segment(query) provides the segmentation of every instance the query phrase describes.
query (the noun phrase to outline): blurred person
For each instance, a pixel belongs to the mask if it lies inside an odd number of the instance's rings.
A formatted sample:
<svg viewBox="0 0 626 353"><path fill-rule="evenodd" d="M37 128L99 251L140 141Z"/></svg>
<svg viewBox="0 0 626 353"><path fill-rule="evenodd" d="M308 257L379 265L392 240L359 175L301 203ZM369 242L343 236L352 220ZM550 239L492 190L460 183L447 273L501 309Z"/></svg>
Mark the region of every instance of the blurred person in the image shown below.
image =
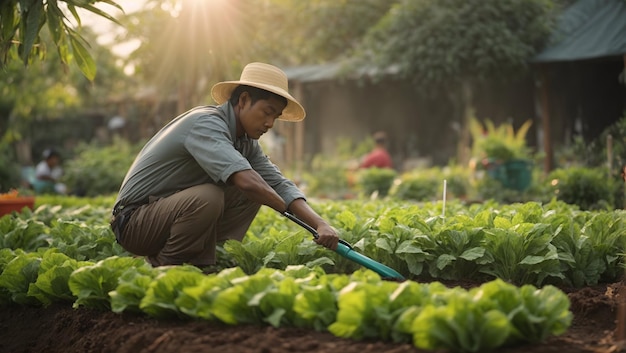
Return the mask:
<svg viewBox="0 0 626 353"><path fill-rule="evenodd" d="M124 178L113 208L112 228L119 243L129 252L141 256L154 266L190 264L209 272L216 259L216 243L229 239L242 240L261 206L265 205L281 213L289 211L317 230L319 237L315 241L319 244L334 250L338 242L336 231L309 206L302 191L291 181L285 178L276 166L272 164L259 145L258 139L272 128L276 120L299 121L305 117L305 111L299 102L288 93L287 77L278 67L262 63L250 63L244 68L238 81L228 81L216 83L210 93L219 106L204 106L196 107L174 118L149 140L138 155Z"/></svg>
<svg viewBox="0 0 626 353"><path fill-rule="evenodd" d="M61 156L59 152L53 148L45 149L42 155L43 159L37 165L35 169L35 177L32 185L35 192L40 194L47 193L67 194L67 187L59 181L63 174L63 170L61 166Z"/></svg>
<svg viewBox="0 0 626 353"><path fill-rule="evenodd" d="M392 159L386 147L387 143L387 134L383 131L379 131L373 134L373 138L375 143L375 146L372 151L365 156L360 164L360 168L370 168L374 167L383 169L384 168L393 169L393 164Z"/></svg>

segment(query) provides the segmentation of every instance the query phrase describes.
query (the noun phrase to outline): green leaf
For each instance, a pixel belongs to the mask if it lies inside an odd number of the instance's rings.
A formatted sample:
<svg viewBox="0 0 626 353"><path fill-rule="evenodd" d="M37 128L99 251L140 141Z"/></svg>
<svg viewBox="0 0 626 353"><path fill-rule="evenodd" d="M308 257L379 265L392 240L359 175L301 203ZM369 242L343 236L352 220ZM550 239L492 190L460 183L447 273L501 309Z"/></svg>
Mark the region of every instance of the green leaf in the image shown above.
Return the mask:
<svg viewBox="0 0 626 353"><path fill-rule="evenodd" d="M24 39L21 48L21 54L24 64L27 64L33 47L37 40L41 26L44 12L44 5L43 1L29 1L29 5L26 5L25 1L20 1L22 9L22 19L24 32L23 37Z"/></svg>
<svg viewBox="0 0 626 353"><path fill-rule="evenodd" d="M482 257L485 253L485 249L481 247L474 247L463 252L459 257L469 261L472 261Z"/></svg>
<svg viewBox="0 0 626 353"><path fill-rule="evenodd" d="M132 267L122 272L118 280L118 284L115 290L108 293L111 299L111 310L116 313L120 313L126 311L137 313L141 313L140 304L152 282L157 275L163 271L163 269L155 269L150 265L146 263L144 266Z"/></svg>
<svg viewBox="0 0 626 353"><path fill-rule="evenodd" d="M69 287L73 295L77 298L73 305L75 307L82 306L99 309L110 310L110 297L109 293L116 289L119 282L119 278L124 271L131 267L138 267L146 265L142 258L122 257L114 256L100 261L93 265L81 267L73 272L70 276L69 281Z"/></svg>
<svg viewBox="0 0 626 353"><path fill-rule="evenodd" d="M308 326L318 331L326 330L329 325L336 320L337 306L333 291L327 286L319 284L314 286L307 285L302 287L300 293L297 294L294 300L293 309L304 321L308 322Z"/></svg>
<svg viewBox="0 0 626 353"><path fill-rule="evenodd" d="M52 249L45 252L42 258L42 261L39 268L37 280L29 286L28 294L38 299L45 307L55 301L68 301L72 302L76 299L72 294L68 284L70 275L77 269L83 266L94 265L90 262L80 262L70 258L64 254L58 253L56 249Z"/></svg>
<svg viewBox="0 0 626 353"><path fill-rule="evenodd" d="M442 254L437 258L436 265L439 270L442 270L450 264L456 260L456 257L452 255L446 254Z"/></svg>
<svg viewBox="0 0 626 353"><path fill-rule="evenodd" d="M89 4L82 4L81 7L86 10L115 23L121 26L123 25L116 19L110 15L95 7ZM112 1L103 0L99 0L99 2L103 2L111 5L116 7L123 12L123 8L114 2Z"/></svg>
<svg viewBox="0 0 626 353"><path fill-rule="evenodd" d="M211 314L223 322L229 324L239 324L244 323L259 324L263 322L264 317L259 307L255 306L251 307L249 303L253 298L261 293L271 290L274 284L271 278L262 270L253 275L237 278L232 281L233 286L226 289L217 294L213 302Z"/></svg>
<svg viewBox="0 0 626 353"><path fill-rule="evenodd" d="M86 78L93 82L95 77L97 68L94 59L80 41L78 35L74 33L70 32L69 37L72 49L73 56L76 61L77 65Z"/></svg>
<svg viewBox="0 0 626 353"><path fill-rule="evenodd" d="M4 270L0 275L0 288L4 288L8 293L12 301L19 304L28 305L37 305L39 301L28 294L30 284L36 281L40 264L42 259L37 253L24 253L16 257L5 265Z"/></svg>
<svg viewBox="0 0 626 353"><path fill-rule="evenodd" d="M176 266L167 269L153 280L146 292L139 305L140 310L153 317L161 318L184 317L176 304L176 300L186 287L196 286L205 276L197 267L191 266Z"/></svg>

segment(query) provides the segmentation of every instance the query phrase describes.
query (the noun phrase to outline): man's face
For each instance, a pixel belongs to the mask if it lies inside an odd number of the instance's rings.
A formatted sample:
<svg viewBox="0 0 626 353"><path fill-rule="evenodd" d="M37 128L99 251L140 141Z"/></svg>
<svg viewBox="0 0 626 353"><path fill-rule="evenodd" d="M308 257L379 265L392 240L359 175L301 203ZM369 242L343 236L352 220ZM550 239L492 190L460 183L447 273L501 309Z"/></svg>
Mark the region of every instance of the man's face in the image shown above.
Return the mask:
<svg viewBox="0 0 626 353"><path fill-rule="evenodd" d="M60 161L60 158L56 156L51 156L51 157L47 159L47 164L52 168L53 168L59 165Z"/></svg>
<svg viewBox="0 0 626 353"><path fill-rule="evenodd" d="M258 139L265 133L272 128L276 119L279 118L286 105L278 99L273 97L267 100L258 100L253 105L251 99L247 92L244 92L240 98L239 104L242 105L239 116L239 120L242 128L249 138Z"/></svg>

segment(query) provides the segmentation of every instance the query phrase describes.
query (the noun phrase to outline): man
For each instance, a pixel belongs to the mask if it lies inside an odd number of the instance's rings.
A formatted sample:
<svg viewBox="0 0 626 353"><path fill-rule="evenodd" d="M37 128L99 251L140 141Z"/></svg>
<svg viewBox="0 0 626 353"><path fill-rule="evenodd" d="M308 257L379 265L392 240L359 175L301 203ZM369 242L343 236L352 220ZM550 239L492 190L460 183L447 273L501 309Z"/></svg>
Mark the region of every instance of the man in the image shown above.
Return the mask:
<svg viewBox="0 0 626 353"><path fill-rule="evenodd" d="M122 184L113 211L112 227L120 244L131 253L144 256L154 266L191 264L202 268L214 264L216 243L229 239L242 240L262 204L280 212L289 211L317 230L319 237L317 243L333 250L337 247L338 237L334 229L307 204L304 194L290 181L285 178L263 153L257 140L273 126L276 120L299 121L305 117L305 110L288 92L287 77L279 68L261 63L251 63L244 68L239 81L220 82L212 87L211 96L220 105L197 107L175 118L164 127L146 144L133 163Z"/></svg>
<svg viewBox="0 0 626 353"><path fill-rule="evenodd" d="M386 142L387 140L386 133L382 131L379 131L375 133L374 132L373 136L375 143L375 147L370 153L366 155L361 163L360 168L370 168L374 167L379 168L393 168L393 165L391 157L386 148Z"/></svg>
<svg viewBox="0 0 626 353"><path fill-rule="evenodd" d="M43 159L37 165L35 169L35 178L32 184L32 186L36 193L44 194L45 193L51 193L64 194L67 192L67 188L64 184L59 182L59 180L63 174L63 170L60 164L61 162L61 155L54 149L50 148L43 151Z"/></svg>

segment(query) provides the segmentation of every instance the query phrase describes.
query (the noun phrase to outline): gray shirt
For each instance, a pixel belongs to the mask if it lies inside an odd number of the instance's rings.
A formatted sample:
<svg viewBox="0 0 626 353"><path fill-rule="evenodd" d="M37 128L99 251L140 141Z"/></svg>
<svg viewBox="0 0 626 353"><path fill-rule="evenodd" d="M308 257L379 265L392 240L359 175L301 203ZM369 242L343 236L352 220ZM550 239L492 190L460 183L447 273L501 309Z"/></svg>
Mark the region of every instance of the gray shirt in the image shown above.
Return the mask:
<svg viewBox="0 0 626 353"><path fill-rule="evenodd" d="M281 196L287 205L297 198L304 198L304 194L290 181L284 177L278 169L263 152L257 140L236 136L236 120L232 106L227 102L219 106L206 106L194 108L173 119L148 141L136 158L123 180L115 205L122 206L147 203L150 197L158 198L166 197L180 190L204 183L212 183L218 185L225 185L229 177L235 172L253 169Z"/></svg>

